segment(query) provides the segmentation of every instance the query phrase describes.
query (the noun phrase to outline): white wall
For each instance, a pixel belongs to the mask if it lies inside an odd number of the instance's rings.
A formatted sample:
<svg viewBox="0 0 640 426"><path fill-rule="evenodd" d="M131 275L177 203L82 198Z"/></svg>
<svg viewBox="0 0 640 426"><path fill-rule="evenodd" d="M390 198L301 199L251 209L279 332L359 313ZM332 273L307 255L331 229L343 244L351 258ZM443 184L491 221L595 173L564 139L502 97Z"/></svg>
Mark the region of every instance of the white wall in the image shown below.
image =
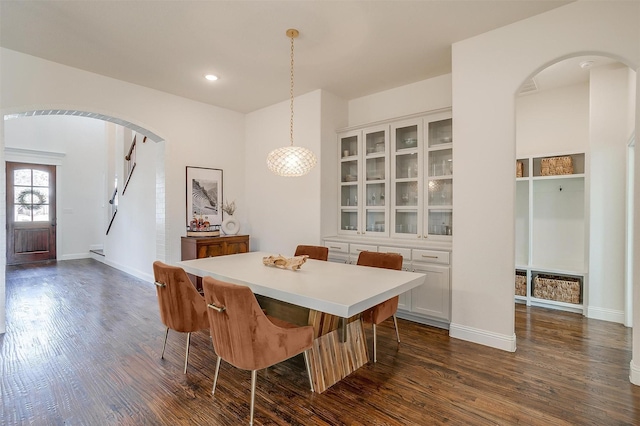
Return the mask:
<svg viewBox="0 0 640 426"><path fill-rule="evenodd" d="M57 259L62 260L89 257L90 246L102 244L103 226L103 206L106 202L103 185L106 164L104 159L105 141L105 122L90 118L71 116L34 116L17 118L5 121L5 148L12 148L63 153L62 165L57 168L57 186L59 190L56 197L57 207Z"/></svg>
<svg viewBox="0 0 640 426"><path fill-rule="evenodd" d="M572 153L587 152L589 139L589 87L588 82L516 97L516 157L547 155L557 153Z"/></svg>
<svg viewBox="0 0 640 426"><path fill-rule="evenodd" d="M277 176L268 170L266 160L268 153L277 148L290 145L289 128L289 100L248 114L246 118L246 149L245 166L247 173L245 190L247 219L250 226L240 230L240 233L251 232L251 251L266 251L292 256L297 245L302 243L315 244L320 243L321 229L321 166L317 165L307 175L296 178L288 178ZM321 112L322 90L317 90L294 98L294 145L308 148L318 157L321 153Z"/></svg>
<svg viewBox="0 0 640 426"><path fill-rule="evenodd" d="M625 226L627 145L630 137L629 108L629 67L619 65L594 68L590 73L590 92L591 104L590 127L590 173L591 177L590 206L590 241L588 317L624 323L625 295L624 286L626 226Z"/></svg>
<svg viewBox="0 0 640 426"><path fill-rule="evenodd" d="M515 254L515 181L513 177L515 153L515 95L524 81L550 64L570 56L605 53L624 61L635 69L640 63L640 3L624 2L575 2L548 12L455 44L452 50L453 122L455 139L454 154L456 161L456 197L454 201L454 219L456 232L453 238L454 260L452 278L452 311L451 336L511 351L515 351L513 270ZM490 160L492 167L485 167Z"/></svg>
<svg viewBox="0 0 640 426"><path fill-rule="evenodd" d="M184 235L186 223L186 179L185 166L194 166L224 169L224 198L236 199L239 209L245 205L244 118L242 114L58 64L28 55L2 48L0 52L0 113L7 114L44 109L89 111L128 121L160 136L165 141L159 145L163 151L155 153L156 165L153 171L157 201L155 214L150 214L147 220L156 226L152 232L145 227L144 235L135 235L138 241L156 241L155 256L170 263L180 259L180 237ZM117 266L147 281L152 281L152 267L149 256L146 252L133 252ZM0 275L0 317L4 319L4 297L5 287L4 274ZM0 201L0 233L4 233L5 204L4 195ZM3 172L0 178L0 186L4 192L5 178ZM124 247L131 242L128 237L118 242ZM1 256L0 267L4 268L6 257ZM0 146L4 146L4 131L0 136ZM137 175L138 182L146 182L146 178ZM246 225L240 209L241 226ZM0 161L4 168L4 155Z"/></svg>
<svg viewBox="0 0 640 426"><path fill-rule="evenodd" d="M348 102L326 91L322 91L322 113L321 134L322 145L320 158L321 174L321 216L322 220L321 229L321 236L335 235L338 225L338 153L338 147L336 129L345 127L348 120Z"/></svg>
<svg viewBox="0 0 640 426"><path fill-rule="evenodd" d="M166 234L161 238L166 244L166 260L172 262L180 259L180 236L184 235L186 223L186 209L185 169L186 165L224 169L224 196L236 200L240 208L244 203L244 115L231 111L58 64L6 49L0 49L2 89L0 100L3 114L39 109L55 108L95 112L126 120L151 131L165 140L166 208ZM149 279L153 270L142 254L128 259L126 267ZM155 241L156 232L144 237Z"/></svg>
<svg viewBox="0 0 640 426"><path fill-rule="evenodd" d="M349 116L348 127L372 123L378 121L400 117L417 113L452 107L452 78L451 73L433 78L355 99L348 101L348 110Z"/></svg>

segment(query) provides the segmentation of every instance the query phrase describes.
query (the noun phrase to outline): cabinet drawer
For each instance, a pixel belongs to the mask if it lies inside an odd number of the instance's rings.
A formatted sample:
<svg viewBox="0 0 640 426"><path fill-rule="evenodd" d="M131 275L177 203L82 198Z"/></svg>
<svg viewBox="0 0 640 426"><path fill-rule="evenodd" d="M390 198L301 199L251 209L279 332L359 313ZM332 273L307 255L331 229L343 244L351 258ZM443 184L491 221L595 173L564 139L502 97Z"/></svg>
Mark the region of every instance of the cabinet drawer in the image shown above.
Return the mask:
<svg viewBox="0 0 640 426"><path fill-rule="evenodd" d="M412 252L412 260L415 262L435 263L442 264L450 264L450 252L431 250L426 250L414 249Z"/></svg>
<svg viewBox="0 0 640 426"><path fill-rule="evenodd" d="M407 248L390 247L386 246L380 246L378 249L379 252L388 253L394 253L399 254L403 256L403 262L407 262L411 261L411 249Z"/></svg>
<svg viewBox="0 0 640 426"><path fill-rule="evenodd" d="M365 251L369 251L376 252L378 251L378 247L374 245L356 244L351 244L350 247L350 254L359 255L360 252Z"/></svg>
<svg viewBox="0 0 640 426"><path fill-rule="evenodd" d="M325 241L324 245L329 249L329 255L336 254L341 254L348 255L349 251L349 245L348 243L329 241Z"/></svg>

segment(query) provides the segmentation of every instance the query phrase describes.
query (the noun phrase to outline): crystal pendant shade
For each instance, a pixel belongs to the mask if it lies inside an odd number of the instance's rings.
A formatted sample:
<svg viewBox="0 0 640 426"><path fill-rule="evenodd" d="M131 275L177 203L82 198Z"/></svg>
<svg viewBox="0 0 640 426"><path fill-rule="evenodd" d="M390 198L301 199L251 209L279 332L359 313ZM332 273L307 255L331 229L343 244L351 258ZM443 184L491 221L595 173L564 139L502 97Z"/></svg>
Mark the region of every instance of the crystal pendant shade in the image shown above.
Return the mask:
<svg viewBox="0 0 640 426"><path fill-rule="evenodd" d="M289 177L297 177L305 175L315 166L317 160L313 152L303 147L293 146L286 146L274 150L267 156L267 166L272 172L280 176Z"/></svg>
<svg viewBox="0 0 640 426"><path fill-rule="evenodd" d="M290 91L290 146L279 148L270 152L267 158L267 165L270 171L277 175L285 177L297 177L305 175L315 166L317 160L313 152L306 148L293 146L293 139L294 99L294 40L299 34L298 30L294 29L287 29L286 34L290 39L291 46Z"/></svg>

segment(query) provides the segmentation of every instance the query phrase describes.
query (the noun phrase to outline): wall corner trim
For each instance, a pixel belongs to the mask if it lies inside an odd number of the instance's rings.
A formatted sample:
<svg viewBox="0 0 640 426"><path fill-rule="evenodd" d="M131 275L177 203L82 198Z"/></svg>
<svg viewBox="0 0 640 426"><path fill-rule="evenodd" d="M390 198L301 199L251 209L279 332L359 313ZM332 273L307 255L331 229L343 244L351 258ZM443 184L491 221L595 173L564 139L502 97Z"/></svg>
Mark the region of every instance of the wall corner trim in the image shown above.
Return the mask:
<svg viewBox="0 0 640 426"><path fill-rule="evenodd" d="M640 365L635 364L633 358L630 363L630 373L629 378L631 383L635 385L640 386Z"/></svg>
<svg viewBox="0 0 640 426"><path fill-rule="evenodd" d="M462 325L453 323L451 323L449 335L451 337L491 347L509 352L516 352L516 337L515 333L510 336L491 332Z"/></svg>

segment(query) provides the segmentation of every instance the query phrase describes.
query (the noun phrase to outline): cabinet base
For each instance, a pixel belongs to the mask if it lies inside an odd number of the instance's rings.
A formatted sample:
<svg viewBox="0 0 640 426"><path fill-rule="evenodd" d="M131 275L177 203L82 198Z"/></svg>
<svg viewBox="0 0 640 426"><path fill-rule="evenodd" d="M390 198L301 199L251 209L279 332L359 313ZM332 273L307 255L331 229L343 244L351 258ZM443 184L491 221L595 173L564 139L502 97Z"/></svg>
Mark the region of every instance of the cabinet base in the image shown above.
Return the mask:
<svg viewBox="0 0 640 426"><path fill-rule="evenodd" d="M430 318L419 315L414 314L408 311L398 310L397 313L397 317L403 319L418 323L443 329L449 330L450 326L450 322L440 319Z"/></svg>

